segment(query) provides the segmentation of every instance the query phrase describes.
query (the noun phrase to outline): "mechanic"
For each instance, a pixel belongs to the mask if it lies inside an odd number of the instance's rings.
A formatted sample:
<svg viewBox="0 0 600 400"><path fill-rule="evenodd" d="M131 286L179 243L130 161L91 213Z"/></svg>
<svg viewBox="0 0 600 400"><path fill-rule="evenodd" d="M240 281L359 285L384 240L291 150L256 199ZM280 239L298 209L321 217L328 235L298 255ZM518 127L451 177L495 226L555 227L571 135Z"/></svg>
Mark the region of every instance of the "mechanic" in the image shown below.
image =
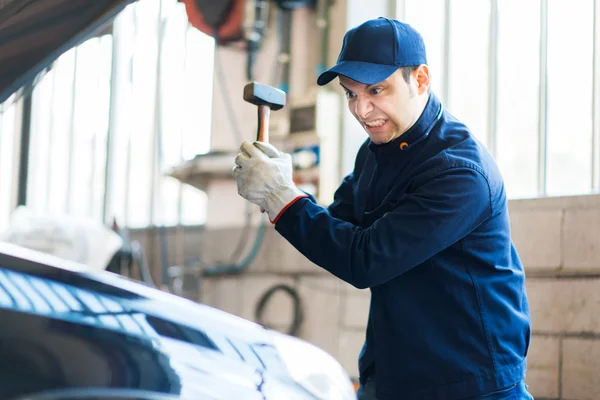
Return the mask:
<svg viewBox="0 0 600 400"><path fill-rule="evenodd" d="M393 19L375 18L346 32L337 64L318 77L317 84L324 85L338 77L350 110L369 136L357 153L353 172L344 179L327 209L293 184L291 157L268 144L244 142L233 167L240 195L265 210L277 231L309 260L356 287L371 289L371 301L365 343L359 357L360 384L359 399L397 400L508 399L532 399L525 384L526 359L530 338L530 321L523 266L511 241L506 193L501 175L489 152L473 136L468 127L446 111L430 89L430 76L423 39L411 26ZM474 86L460 90L478 90Z"/></svg>

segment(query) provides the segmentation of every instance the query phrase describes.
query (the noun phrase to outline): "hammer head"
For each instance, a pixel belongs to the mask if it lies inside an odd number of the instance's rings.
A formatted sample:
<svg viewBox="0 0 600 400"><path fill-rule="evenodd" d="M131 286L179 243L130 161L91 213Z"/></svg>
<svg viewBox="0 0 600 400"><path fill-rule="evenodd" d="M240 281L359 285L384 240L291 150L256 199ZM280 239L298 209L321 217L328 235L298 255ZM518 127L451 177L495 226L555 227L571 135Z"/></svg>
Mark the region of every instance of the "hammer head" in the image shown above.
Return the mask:
<svg viewBox="0 0 600 400"><path fill-rule="evenodd" d="M251 82L244 87L243 97L245 101L258 106L267 106L272 110L279 110L285 105L286 97L286 93L279 89L266 85L255 82Z"/></svg>

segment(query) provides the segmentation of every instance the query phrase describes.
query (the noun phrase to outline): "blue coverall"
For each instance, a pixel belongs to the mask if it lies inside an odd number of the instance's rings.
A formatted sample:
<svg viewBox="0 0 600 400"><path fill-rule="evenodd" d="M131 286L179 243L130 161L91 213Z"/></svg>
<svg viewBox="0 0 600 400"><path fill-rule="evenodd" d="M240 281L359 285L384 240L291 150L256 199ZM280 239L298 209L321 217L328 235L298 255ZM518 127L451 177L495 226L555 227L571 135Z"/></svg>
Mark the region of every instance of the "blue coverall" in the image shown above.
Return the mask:
<svg viewBox="0 0 600 400"><path fill-rule="evenodd" d="M524 380L530 335L530 320L523 267L511 240L506 194L502 177L491 155L472 135L468 128L445 110L434 94L430 94L427 106L414 126L398 138L381 146L366 140L358 152L353 172L345 178L329 208L320 207L312 197L300 199L287 209L276 224L276 230L312 262L358 288L371 288L371 300L365 345L359 359L360 380L363 384L371 374L376 374L376 391L378 400L448 400L468 398L506 388Z"/></svg>

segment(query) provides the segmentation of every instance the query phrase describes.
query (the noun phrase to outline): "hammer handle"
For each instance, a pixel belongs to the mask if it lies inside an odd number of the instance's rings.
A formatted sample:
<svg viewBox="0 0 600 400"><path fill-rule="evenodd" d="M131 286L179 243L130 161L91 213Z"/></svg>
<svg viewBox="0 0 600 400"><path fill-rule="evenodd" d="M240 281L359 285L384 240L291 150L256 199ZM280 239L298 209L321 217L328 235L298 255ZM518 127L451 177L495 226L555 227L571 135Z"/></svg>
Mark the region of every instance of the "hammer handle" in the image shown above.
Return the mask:
<svg viewBox="0 0 600 400"><path fill-rule="evenodd" d="M258 118L257 141L262 142L269 143L269 128L270 106L260 105L258 107Z"/></svg>

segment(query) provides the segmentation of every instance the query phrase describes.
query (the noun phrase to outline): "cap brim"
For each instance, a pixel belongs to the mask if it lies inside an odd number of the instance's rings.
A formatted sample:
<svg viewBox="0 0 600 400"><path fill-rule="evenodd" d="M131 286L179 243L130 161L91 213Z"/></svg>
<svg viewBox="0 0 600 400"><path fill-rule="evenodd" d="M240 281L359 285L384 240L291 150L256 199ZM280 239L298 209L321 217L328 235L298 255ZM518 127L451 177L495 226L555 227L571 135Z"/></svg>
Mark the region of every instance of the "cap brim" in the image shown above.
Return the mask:
<svg viewBox="0 0 600 400"><path fill-rule="evenodd" d="M320 86L326 85L339 75L345 76L355 81L369 85L378 83L383 81L393 74L399 67L392 65L387 65L356 61L344 61L323 72L318 78L316 83Z"/></svg>

